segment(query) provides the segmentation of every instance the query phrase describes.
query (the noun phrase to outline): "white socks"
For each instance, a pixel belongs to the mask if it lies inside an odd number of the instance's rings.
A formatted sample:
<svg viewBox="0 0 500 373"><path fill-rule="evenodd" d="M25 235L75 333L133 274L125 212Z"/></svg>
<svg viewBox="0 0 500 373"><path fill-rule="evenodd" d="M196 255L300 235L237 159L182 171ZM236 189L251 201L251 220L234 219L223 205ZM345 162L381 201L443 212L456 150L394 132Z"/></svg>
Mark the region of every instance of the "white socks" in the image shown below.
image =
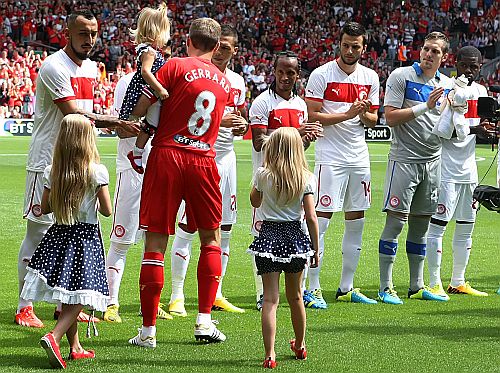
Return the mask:
<svg viewBox="0 0 500 373"><path fill-rule="evenodd" d="M320 272L322 265L323 261L324 249L324 238L330 222L329 218L322 217L318 217L319 233L319 260L318 267L314 268L309 268L308 272L309 282L309 290L313 290L321 288L320 283Z"/></svg>
<svg viewBox="0 0 500 373"><path fill-rule="evenodd" d="M358 264L361 252L362 236L365 219L361 218L362 219L350 220L346 220L342 246L342 274L339 289L344 293L353 289L353 283L354 277Z"/></svg>
<svg viewBox="0 0 500 373"><path fill-rule="evenodd" d="M468 224L456 224L452 247L453 247L453 271L451 281L451 285L455 287L465 283L465 272L469 259L472 242L472 234L474 226L473 222Z"/></svg>
<svg viewBox="0 0 500 373"><path fill-rule="evenodd" d="M109 250L106 259L106 272L108 281L110 296L108 303L108 305L119 305L118 296L124 269L126 261L126 257L128 249L131 244L126 244L114 242L111 242Z"/></svg>
<svg viewBox="0 0 500 373"><path fill-rule="evenodd" d="M229 258L231 230L227 231L221 230L221 253L222 269L221 276L217 290L216 299L223 298L222 291L222 280L225 275Z"/></svg>
<svg viewBox="0 0 500 373"><path fill-rule="evenodd" d="M209 325L211 322L211 314L199 313L198 312L196 320L196 324L198 324Z"/></svg>
<svg viewBox="0 0 500 373"><path fill-rule="evenodd" d="M170 303L177 299L184 299L183 288L191 254L192 242L196 233L189 233L180 228L177 228L171 251L171 271L172 293L170 299Z"/></svg>
<svg viewBox="0 0 500 373"><path fill-rule="evenodd" d="M442 285L440 274L440 270L442 259L442 244L444 233L446 229L446 226L437 225L437 224L430 223L428 235L427 240L427 258L429 274L430 282L429 280L429 285L431 288L437 285Z"/></svg>

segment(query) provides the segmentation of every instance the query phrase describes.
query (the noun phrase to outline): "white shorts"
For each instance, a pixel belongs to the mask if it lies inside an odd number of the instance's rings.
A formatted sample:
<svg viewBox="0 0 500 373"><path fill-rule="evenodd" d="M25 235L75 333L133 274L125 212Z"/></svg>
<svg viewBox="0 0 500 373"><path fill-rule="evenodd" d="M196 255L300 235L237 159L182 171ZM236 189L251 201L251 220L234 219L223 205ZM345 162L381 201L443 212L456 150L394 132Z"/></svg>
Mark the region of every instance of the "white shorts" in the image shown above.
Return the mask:
<svg viewBox="0 0 500 373"><path fill-rule="evenodd" d="M340 167L331 165L317 164L314 171L318 184L316 211L333 213L341 211L348 212L367 210L371 204L371 176L369 167Z"/></svg>
<svg viewBox="0 0 500 373"><path fill-rule="evenodd" d="M237 213L237 197L236 199L237 185L236 156L234 151L232 151L221 157L216 157L215 160L220 178L220 182L219 185L222 197L222 218L221 225L232 225L236 223ZM182 200L178 213L178 221L183 224L187 224L185 209L185 202Z"/></svg>
<svg viewBox="0 0 500 373"><path fill-rule="evenodd" d="M477 184L463 184L446 182L442 181L440 185L438 204L436 212L432 217L436 219L448 222L452 220L474 223L475 222L477 209L477 202L473 200L473 193Z"/></svg>
<svg viewBox="0 0 500 373"><path fill-rule="evenodd" d="M115 190L113 218L112 228L110 236L110 240L117 243L129 244L133 244L139 241L142 237L142 231L138 231L139 223L139 210L143 176L132 169L129 169L117 174Z"/></svg>
<svg viewBox="0 0 500 373"><path fill-rule="evenodd" d="M50 225L54 223L52 214L42 214L41 207L42 195L44 190L43 181L43 172L39 172L27 171L24 202L23 218L42 224L46 224Z"/></svg>
<svg viewBox="0 0 500 373"><path fill-rule="evenodd" d="M383 212L389 210L406 214L411 213L417 215L432 215L437 211L438 197L438 190L440 183L441 168L439 159L423 163L408 163L389 160L386 175L384 191Z"/></svg>

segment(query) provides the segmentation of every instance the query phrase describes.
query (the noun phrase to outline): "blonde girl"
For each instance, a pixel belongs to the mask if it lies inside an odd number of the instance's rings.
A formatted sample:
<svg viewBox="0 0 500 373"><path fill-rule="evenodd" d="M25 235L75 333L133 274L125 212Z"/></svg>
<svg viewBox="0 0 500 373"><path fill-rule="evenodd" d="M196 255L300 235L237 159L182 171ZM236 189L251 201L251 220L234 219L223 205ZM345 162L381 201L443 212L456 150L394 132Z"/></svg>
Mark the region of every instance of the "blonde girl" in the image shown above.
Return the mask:
<svg viewBox="0 0 500 373"><path fill-rule="evenodd" d="M105 311L109 294L105 271L104 252L97 215L97 211L106 216L110 216L112 210L108 188L109 176L106 166L99 164L94 128L88 119L78 114L68 114L62 121L53 156L53 163L44 170L44 191L40 208L43 214L53 213L55 222L49 229L40 243L30 261L21 297L34 301L41 300L53 303L62 302L62 310L54 329L41 338L40 343L47 353L51 366L57 368L66 368L66 363L61 354L59 347L62 337L66 334L70 349L69 359L74 360L95 357L94 351L86 351L81 345L78 337L77 318L84 305L99 311Z"/></svg>
<svg viewBox="0 0 500 373"><path fill-rule="evenodd" d="M318 259L318 226L313 195L315 188L315 179L308 169L301 137L295 128L283 127L273 132L264 142L264 166L258 169L254 177L250 198L253 207L260 207L264 217L259 236L250 246L248 250L255 258L258 274L262 276L264 292L262 314L262 329L265 351L264 368L276 368L276 354L274 349L276 330L276 312L279 301L279 278L281 271L285 272L286 295L290 308L295 338L290 341L290 346L297 359L305 359L307 355L305 343L306 316L302 297L301 284L303 271L308 260L311 256L311 267L317 267ZM310 240L301 228L301 218L304 211Z"/></svg>

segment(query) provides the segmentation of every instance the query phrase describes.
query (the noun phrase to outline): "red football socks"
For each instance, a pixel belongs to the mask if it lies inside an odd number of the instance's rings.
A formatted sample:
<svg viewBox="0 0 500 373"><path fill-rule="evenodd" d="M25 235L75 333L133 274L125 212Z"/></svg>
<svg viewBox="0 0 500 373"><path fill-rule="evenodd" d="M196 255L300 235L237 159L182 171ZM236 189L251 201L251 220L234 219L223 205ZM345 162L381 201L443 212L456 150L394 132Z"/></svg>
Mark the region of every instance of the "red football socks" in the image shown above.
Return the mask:
<svg viewBox="0 0 500 373"><path fill-rule="evenodd" d="M198 289L198 305L200 313L210 314L213 303L214 303L219 283L222 270L221 259L221 251L220 247L207 245L202 245L197 269Z"/></svg>
<svg viewBox="0 0 500 373"><path fill-rule="evenodd" d="M140 288L140 294L141 308L143 319L143 326L149 327L155 325L159 301L164 282L164 258L163 254L156 252L145 252L142 262L139 282Z"/></svg>

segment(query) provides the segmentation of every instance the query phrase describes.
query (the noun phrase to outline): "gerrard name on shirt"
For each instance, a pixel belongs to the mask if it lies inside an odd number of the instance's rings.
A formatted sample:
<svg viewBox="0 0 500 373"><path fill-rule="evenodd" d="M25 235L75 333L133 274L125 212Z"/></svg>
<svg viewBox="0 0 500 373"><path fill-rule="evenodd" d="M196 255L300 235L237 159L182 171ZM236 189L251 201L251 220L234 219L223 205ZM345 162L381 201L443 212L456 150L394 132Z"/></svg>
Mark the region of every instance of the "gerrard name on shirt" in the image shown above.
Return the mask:
<svg viewBox="0 0 500 373"><path fill-rule="evenodd" d="M223 88L226 93L230 93L230 85L224 76L219 76L215 73L211 74L213 73L209 70L197 69L192 69L185 74L184 77L187 82L192 82L198 79L206 79L211 80L218 84Z"/></svg>

